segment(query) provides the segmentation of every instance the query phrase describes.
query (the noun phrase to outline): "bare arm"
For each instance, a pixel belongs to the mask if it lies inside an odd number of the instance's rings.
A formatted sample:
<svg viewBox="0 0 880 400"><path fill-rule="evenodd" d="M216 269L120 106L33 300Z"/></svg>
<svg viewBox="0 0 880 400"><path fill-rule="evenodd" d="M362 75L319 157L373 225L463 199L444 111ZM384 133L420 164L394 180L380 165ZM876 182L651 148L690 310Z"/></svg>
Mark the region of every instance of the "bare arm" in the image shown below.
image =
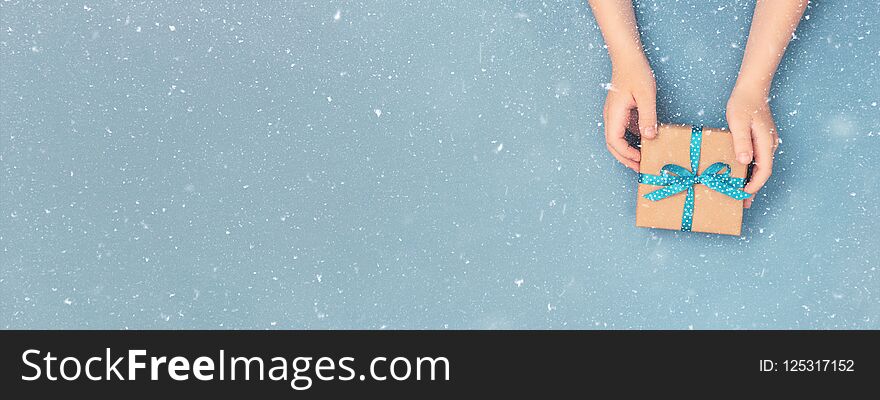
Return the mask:
<svg viewBox="0 0 880 400"><path fill-rule="evenodd" d="M759 0L756 6L746 48L737 83L754 85L768 92L773 77L788 45L796 29L807 6L808 0Z"/></svg>
<svg viewBox="0 0 880 400"><path fill-rule="evenodd" d="M590 0L589 2L604 38L613 64L624 62L628 59L635 59L644 56L631 0Z"/></svg>
<svg viewBox="0 0 880 400"><path fill-rule="evenodd" d="M651 139L656 136L656 85L654 76L642 47L631 0L590 0L589 2L604 37L612 64L612 76L611 83L604 107L605 137L608 150L619 161L637 172L639 168L640 154L638 150L628 145L624 136L632 111L638 109L638 130L643 138Z"/></svg>
<svg viewBox="0 0 880 400"><path fill-rule="evenodd" d="M807 5L808 0L758 0L755 10L747 44L736 84L727 105L727 120L734 138L734 146L738 161L746 165L754 159L755 165L751 181L744 190L754 194L766 183L772 173L773 155L779 142L778 134L771 112L767 103L773 77ZM754 196L746 200L746 208L751 205Z"/></svg>

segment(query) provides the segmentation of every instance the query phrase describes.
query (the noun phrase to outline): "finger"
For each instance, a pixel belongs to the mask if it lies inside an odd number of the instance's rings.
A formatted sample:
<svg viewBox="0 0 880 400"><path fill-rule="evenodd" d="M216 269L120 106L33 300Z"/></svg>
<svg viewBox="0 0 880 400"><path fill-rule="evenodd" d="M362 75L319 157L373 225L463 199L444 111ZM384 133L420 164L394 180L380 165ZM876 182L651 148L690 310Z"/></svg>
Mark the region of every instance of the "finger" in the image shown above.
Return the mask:
<svg viewBox="0 0 880 400"><path fill-rule="evenodd" d="M753 135L752 139L754 144L755 164L753 170L752 179L743 190L754 195L767 182L771 175L773 162L773 147L775 143L775 129L772 125L766 126L757 125L753 131Z"/></svg>
<svg viewBox="0 0 880 400"><path fill-rule="evenodd" d="M728 116L728 121L733 139L734 151L737 161L742 164L747 165L752 161L754 155L753 150L753 146L752 135L749 123L749 121L745 121L740 118Z"/></svg>
<svg viewBox="0 0 880 400"><path fill-rule="evenodd" d="M641 93L637 93L635 97L637 109L638 109L638 121L640 133L643 138L652 139L656 137L657 127L656 102L656 93L653 91L646 91Z"/></svg>
<svg viewBox="0 0 880 400"><path fill-rule="evenodd" d="M617 104L609 107L606 113L605 122L605 129L606 141L610 147L617 151L617 153L625 158L638 162L640 159L640 154L638 150L629 146L625 139L625 130L630 109L624 104Z"/></svg>
<svg viewBox="0 0 880 400"><path fill-rule="evenodd" d="M607 147L609 151L616 159L627 167L631 169L636 172L639 172L639 163L635 161L626 158L622 156L612 147L609 144Z"/></svg>
<svg viewBox="0 0 880 400"><path fill-rule="evenodd" d="M635 172L639 172L639 163L635 161L626 158L620 155L614 148L609 145L607 145L608 150L616 159L627 167L635 171Z"/></svg>
<svg viewBox="0 0 880 400"><path fill-rule="evenodd" d="M747 209L749 209L751 206L755 196L756 196L756 194L744 200L743 207Z"/></svg>

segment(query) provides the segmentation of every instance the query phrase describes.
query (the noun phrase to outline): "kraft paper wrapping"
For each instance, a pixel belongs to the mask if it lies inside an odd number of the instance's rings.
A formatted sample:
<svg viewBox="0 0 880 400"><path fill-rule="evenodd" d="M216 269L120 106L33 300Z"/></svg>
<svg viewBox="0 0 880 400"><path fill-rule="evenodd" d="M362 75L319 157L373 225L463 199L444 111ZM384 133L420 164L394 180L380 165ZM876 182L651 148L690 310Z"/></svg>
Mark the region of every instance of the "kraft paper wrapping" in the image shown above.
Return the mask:
<svg viewBox="0 0 880 400"><path fill-rule="evenodd" d="M732 198L713 190L700 183L694 186L694 210L692 231L739 236L741 232L743 209L743 201ZM691 125L660 125L656 139L641 141L640 173L659 174L662 167L667 164L676 164L690 169L690 155ZM636 226L641 227L680 230L682 223L682 215L687 192L682 192L661 200L653 201L646 199L644 195L660 188L660 186L639 184L636 217ZM728 130L704 127L698 172L702 173L704 169L716 162L722 162L731 166L731 177L745 178L748 166L738 163L735 159L732 137Z"/></svg>

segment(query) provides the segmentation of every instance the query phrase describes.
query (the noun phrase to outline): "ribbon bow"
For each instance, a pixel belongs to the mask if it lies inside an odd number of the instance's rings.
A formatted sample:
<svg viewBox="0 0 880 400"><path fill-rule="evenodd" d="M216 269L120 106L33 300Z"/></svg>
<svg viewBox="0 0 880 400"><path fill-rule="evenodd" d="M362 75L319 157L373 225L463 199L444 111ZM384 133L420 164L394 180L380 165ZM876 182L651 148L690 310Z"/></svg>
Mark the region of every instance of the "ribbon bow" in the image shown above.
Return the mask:
<svg viewBox="0 0 880 400"><path fill-rule="evenodd" d="M744 179L730 176L731 168L727 163L716 162L704 170L702 174L695 174L698 170L702 137L702 127L693 125L690 147L691 170L675 164L668 164L661 168L661 175L639 174L639 183L664 187L643 195L647 199L653 201L661 200L687 190L687 196L684 206L681 229L683 231L691 231L694 208L694 185L702 184L714 190L737 200L744 200L752 195L741 190L745 183Z"/></svg>

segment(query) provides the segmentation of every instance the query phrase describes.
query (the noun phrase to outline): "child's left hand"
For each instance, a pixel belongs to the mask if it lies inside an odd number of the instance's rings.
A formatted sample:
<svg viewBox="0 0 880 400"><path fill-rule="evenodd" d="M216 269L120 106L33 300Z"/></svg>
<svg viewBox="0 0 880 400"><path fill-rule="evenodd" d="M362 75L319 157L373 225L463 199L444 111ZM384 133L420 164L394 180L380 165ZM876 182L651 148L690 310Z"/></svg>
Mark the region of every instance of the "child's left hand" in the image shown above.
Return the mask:
<svg viewBox="0 0 880 400"><path fill-rule="evenodd" d="M768 88L753 87L748 85L742 85L738 83L734 89L727 104L727 121L733 136L735 153L737 161L747 165L754 159L755 164L753 170L751 180L743 190L753 195L744 201L744 207L749 208L758 192L771 176L774 154L780 142L777 130L768 103Z"/></svg>

